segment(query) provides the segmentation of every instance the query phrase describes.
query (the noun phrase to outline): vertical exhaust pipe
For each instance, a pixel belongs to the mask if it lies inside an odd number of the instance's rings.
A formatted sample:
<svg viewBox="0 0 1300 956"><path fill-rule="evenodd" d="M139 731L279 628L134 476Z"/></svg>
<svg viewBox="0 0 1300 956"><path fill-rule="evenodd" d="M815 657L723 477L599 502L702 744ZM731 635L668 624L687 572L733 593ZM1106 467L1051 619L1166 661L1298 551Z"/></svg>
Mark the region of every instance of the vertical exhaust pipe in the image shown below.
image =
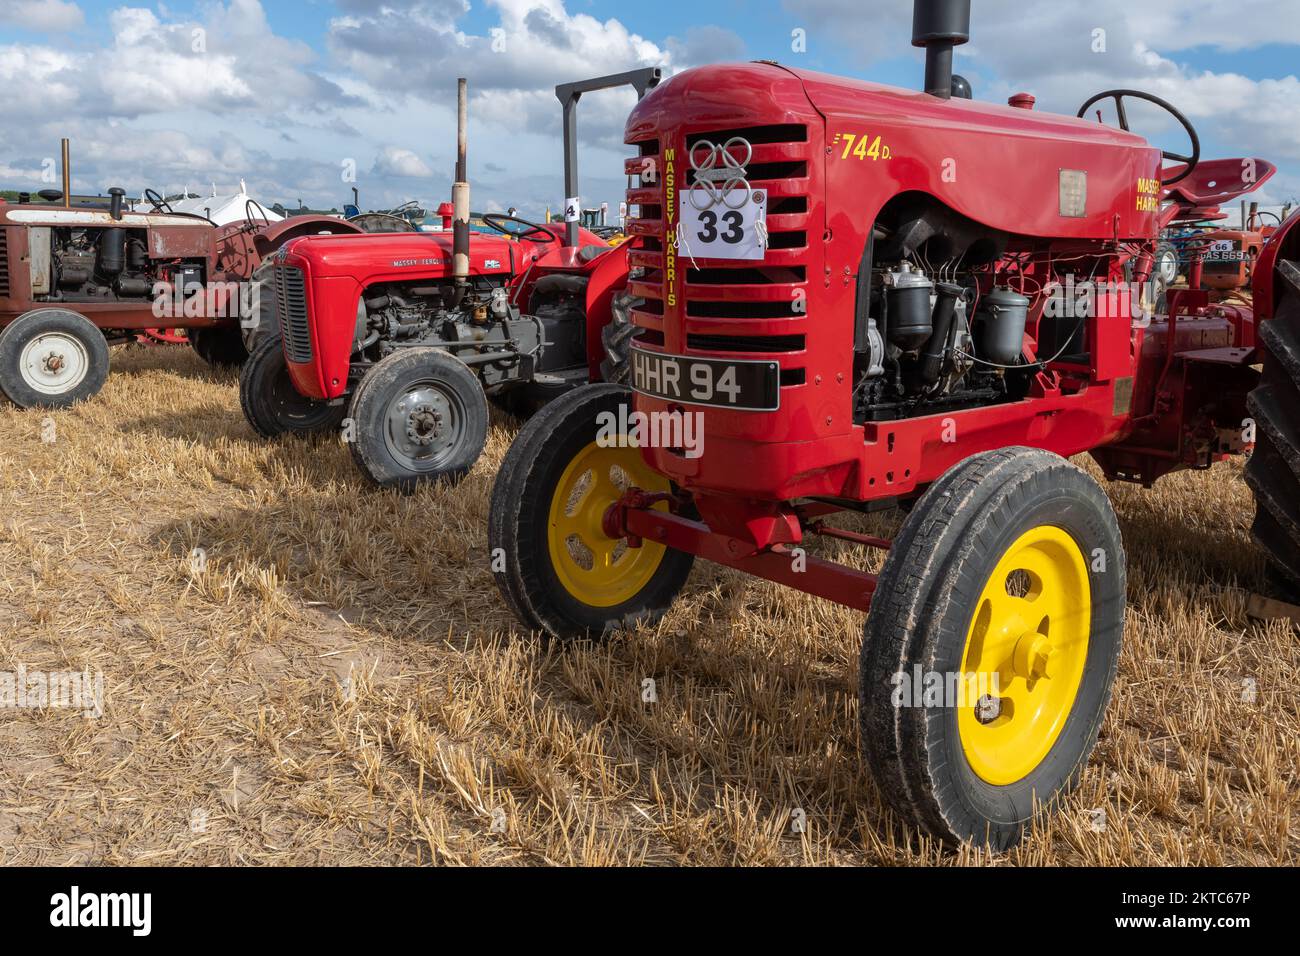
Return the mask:
<svg viewBox="0 0 1300 956"><path fill-rule="evenodd" d="M456 289L454 298L455 308L459 306L467 293L469 270L469 242L470 188L467 179L467 78L458 78L458 130L456 167L452 193L453 215L453 275Z"/></svg>
<svg viewBox="0 0 1300 956"><path fill-rule="evenodd" d="M70 140L64 137L61 141L61 154L64 207L71 208L71 185L70 162Z"/></svg>
<svg viewBox="0 0 1300 956"><path fill-rule="evenodd" d="M924 92L946 100L952 97L953 90L953 50L955 46L968 42L970 33L970 0L915 0L914 5L912 46L926 48Z"/></svg>

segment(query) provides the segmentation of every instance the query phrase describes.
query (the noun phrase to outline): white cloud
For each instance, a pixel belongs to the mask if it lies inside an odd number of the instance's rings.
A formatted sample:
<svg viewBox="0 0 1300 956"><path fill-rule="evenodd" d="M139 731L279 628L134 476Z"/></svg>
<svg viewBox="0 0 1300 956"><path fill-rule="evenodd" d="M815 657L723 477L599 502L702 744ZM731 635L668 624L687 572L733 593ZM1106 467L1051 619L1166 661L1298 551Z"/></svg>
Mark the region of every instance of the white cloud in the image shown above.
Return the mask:
<svg viewBox="0 0 1300 956"><path fill-rule="evenodd" d="M74 29L84 24L84 14L77 4L68 0L0 0L0 24L16 26L21 28L44 32L60 32Z"/></svg>
<svg viewBox="0 0 1300 956"><path fill-rule="evenodd" d="M409 178L427 178L433 175L432 171L416 153L409 149L393 146L384 146L376 158L373 171L379 175Z"/></svg>

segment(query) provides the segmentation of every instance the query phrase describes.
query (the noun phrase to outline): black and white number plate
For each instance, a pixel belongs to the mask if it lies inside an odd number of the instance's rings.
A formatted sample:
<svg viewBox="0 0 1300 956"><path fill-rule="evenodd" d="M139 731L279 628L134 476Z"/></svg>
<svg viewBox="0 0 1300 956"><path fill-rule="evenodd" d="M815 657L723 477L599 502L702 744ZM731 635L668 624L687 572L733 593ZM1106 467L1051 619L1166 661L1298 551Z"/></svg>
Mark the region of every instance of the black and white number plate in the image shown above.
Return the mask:
<svg viewBox="0 0 1300 956"><path fill-rule="evenodd" d="M780 407L779 364L771 361L739 361L695 358L650 352L633 347L631 351L631 378L633 391L664 400L749 411L774 411Z"/></svg>

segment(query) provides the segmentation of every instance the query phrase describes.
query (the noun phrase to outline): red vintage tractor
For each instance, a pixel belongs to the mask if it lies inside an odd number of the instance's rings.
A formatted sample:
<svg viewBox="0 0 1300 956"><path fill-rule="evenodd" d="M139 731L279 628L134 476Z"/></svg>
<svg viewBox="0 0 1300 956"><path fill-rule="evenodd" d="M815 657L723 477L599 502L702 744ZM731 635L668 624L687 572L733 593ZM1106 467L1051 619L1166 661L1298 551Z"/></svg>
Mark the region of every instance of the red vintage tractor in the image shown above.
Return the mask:
<svg viewBox="0 0 1300 956"><path fill-rule="evenodd" d="M262 259L284 242L305 234L359 232L356 226L328 217L301 217L270 224L250 211L247 221L218 227L202 216L173 213L163 198L148 190L151 213L128 211L121 188L110 189L107 204L71 205L66 141L64 149L64 189L44 191L39 202L0 203L0 391L19 407L62 408L96 395L108 375L110 345L132 342L143 336L156 341L176 340L180 329L203 359L217 365L238 365L246 356L240 331L251 296L251 278Z"/></svg>
<svg viewBox="0 0 1300 956"><path fill-rule="evenodd" d="M687 69L645 96L626 122L630 175L657 174L628 192L634 248L632 390L600 383L564 394L528 421L508 453L493 488L488 539L500 592L524 625L559 639L595 638L666 612L698 556L867 612L859 684L862 750L883 794L905 821L945 842L1011 846L1036 811L1073 787L1095 743L1119 660L1126 594L1124 543L1105 491L1067 457L1091 451L1109 478L1149 484L1174 469L1203 467L1248 448L1253 415L1259 442L1247 472L1260 504L1256 533L1285 582L1300 586L1300 280L1296 218L1273 236L1255 276L1259 326L1249 309L1212 306L1203 291L1173 292L1168 316L1155 315L1147 289L1161 229L1183 209L1225 202L1263 182L1274 170L1261 160L1201 161L1195 131L1172 106L1149 95L1114 89L1091 98L1075 117L1035 112L1023 93L1006 106L976 102L951 68L953 46L969 39L970 0L917 0L913 44L927 48L924 93L760 63ZM1160 104L1188 130L1193 149L1162 170L1162 152L1129 130L1125 103L1135 96ZM829 536L888 551L879 576L806 553L811 537ZM892 542L833 526L831 514L900 507L909 514ZM1081 118L1100 100L1114 100L1122 129ZM926 693L899 695L900 683L923 677Z"/></svg>
<svg viewBox="0 0 1300 956"><path fill-rule="evenodd" d="M659 69L648 69L559 86L556 93L564 107L566 188L572 210L564 224L541 224L506 215L486 214L481 221L502 235L470 233L465 138L466 88L460 83L461 119L452 233L399 232L342 238L307 236L283 247L271 266L274 279L264 301L273 305L274 318L262 322L273 333L254 349L241 377L241 405L251 426L264 437L332 431L346 423L344 434L360 471L378 486L410 491L424 481L460 479L475 463L486 440L489 399L523 416L572 387L619 373L618 360L627 358L622 342L631 331L621 293L628 280L628 246L613 247L578 224L575 106L582 93L630 84L643 94L659 81Z"/></svg>

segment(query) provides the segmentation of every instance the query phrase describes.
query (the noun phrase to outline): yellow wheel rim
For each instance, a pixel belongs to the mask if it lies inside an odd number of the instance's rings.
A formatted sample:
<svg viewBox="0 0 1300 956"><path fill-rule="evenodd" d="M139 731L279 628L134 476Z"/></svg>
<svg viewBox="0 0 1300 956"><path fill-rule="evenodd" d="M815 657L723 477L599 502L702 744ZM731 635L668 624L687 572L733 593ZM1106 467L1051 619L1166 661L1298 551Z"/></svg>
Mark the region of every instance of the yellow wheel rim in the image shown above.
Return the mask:
<svg viewBox="0 0 1300 956"><path fill-rule="evenodd" d="M647 585L662 562L665 546L646 540L637 548L628 547L626 540L609 538L601 525L605 512L632 486L648 492L669 492L669 481L648 467L635 447L605 447L594 441L577 454L565 470L556 487L550 504L548 541L551 563L562 586L576 600L591 607L612 607L630 601ZM666 511L666 502L654 506Z"/></svg>
<svg viewBox="0 0 1300 956"><path fill-rule="evenodd" d="M1063 529L1044 525L1027 532L1008 548L992 573L976 605L963 656L964 698L957 703L958 731L965 755L975 774L992 785L1005 786L1024 779L1043 761L1057 740L1074 705L1086 662L1091 620L1091 592L1087 565L1077 542Z"/></svg>

